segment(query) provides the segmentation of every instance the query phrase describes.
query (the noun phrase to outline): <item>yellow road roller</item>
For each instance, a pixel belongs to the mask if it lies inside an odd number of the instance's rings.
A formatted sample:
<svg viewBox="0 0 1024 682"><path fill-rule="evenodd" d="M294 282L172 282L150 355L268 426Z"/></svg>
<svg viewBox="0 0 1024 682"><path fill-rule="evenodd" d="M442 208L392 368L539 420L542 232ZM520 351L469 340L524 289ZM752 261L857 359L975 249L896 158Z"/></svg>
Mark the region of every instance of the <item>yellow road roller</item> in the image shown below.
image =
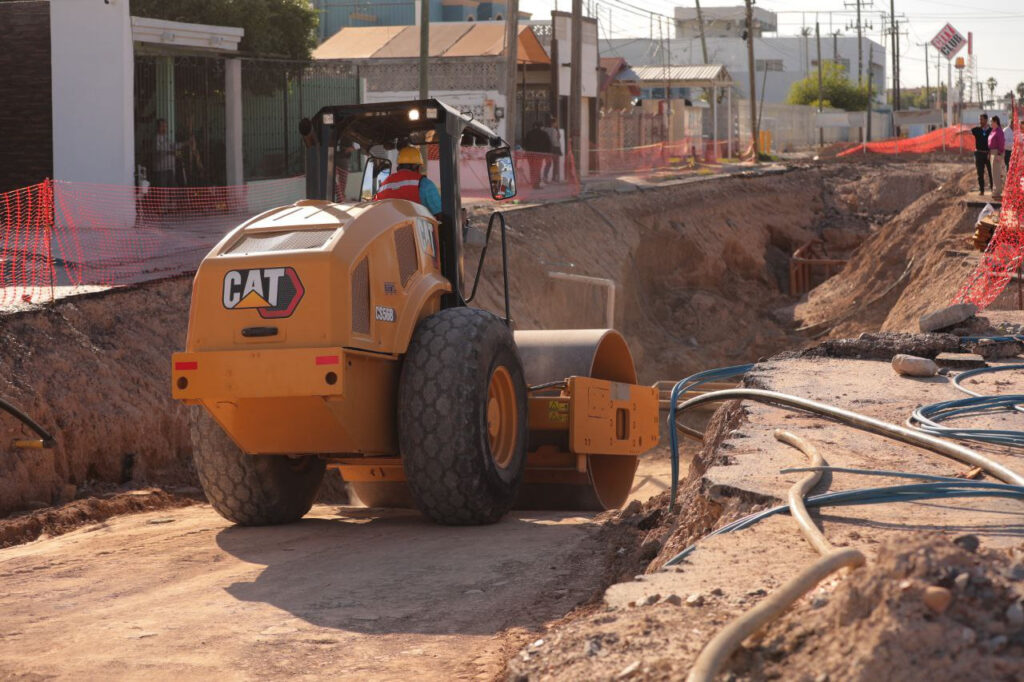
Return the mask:
<svg viewBox="0 0 1024 682"><path fill-rule="evenodd" d="M197 472L210 503L224 517L242 526L293 522L309 511L328 467L334 467L367 506L414 507L439 524L495 523L512 508L598 510L618 507L628 498L639 456L658 443L658 394L655 388L639 385L630 352L622 336L613 330L512 331L503 215L492 214L483 247L469 293L463 267L463 241L468 231L460 205L460 145L483 147L480 172L496 201L515 196L515 169L510 150L491 130L439 100L326 107L299 125L306 152L306 199L262 213L231 231L204 259L195 276L185 351L172 356L172 396L192 406L192 439ZM439 166L440 213L408 198L380 198L398 150L426 149ZM471 307L492 230L501 235L505 317Z"/></svg>

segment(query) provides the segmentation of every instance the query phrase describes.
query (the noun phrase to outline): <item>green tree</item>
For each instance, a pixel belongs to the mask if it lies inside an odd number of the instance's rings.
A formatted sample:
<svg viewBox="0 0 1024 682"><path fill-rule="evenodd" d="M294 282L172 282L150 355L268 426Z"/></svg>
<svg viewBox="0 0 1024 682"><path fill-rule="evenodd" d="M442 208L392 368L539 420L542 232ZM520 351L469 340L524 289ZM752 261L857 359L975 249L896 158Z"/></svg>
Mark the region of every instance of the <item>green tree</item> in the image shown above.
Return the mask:
<svg viewBox="0 0 1024 682"><path fill-rule="evenodd" d="M994 92L998 84L997 80L993 77L989 77L986 82L990 95L990 99L994 107L994 102L995 98L994 96Z"/></svg>
<svg viewBox="0 0 1024 682"><path fill-rule="evenodd" d="M1024 100L1024 82L1019 82L1015 88L1018 97L1020 100Z"/></svg>
<svg viewBox="0 0 1024 682"><path fill-rule="evenodd" d="M241 51L259 56L274 56L306 60L316 45L317 12L308 0L131 0L132 15L184 22L241 27L245 32L239 47Z"/></svg>
<svg viewBox="0 0 1024 682"><path fill-rule="evenodd" d="M849 111L859 111L868 108L871 95L866 85L858 86L849 81L845 69L836 62L822 62L822 99L821 106L838 108ZM816 72L808 77L792 84L787 100L788 104L818 105L818 76Z"/></svg>

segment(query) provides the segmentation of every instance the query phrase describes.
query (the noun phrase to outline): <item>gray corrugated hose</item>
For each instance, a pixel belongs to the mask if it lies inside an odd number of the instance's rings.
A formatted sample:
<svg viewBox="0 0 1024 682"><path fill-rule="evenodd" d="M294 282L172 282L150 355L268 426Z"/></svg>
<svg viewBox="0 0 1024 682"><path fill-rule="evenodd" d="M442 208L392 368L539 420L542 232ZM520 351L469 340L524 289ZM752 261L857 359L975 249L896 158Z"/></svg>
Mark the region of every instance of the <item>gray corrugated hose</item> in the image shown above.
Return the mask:
<svg viewBox="0 0 1024 682"><path fill-rule="evenodd" d="M865 563L865 556L857 548L834 549L814 523L806 509L804 497L820 479L822 471L818 470L810 473L791 487L788 496L791 513L808 542L823 556L754 607L731 622L714 636L701 652L687 678L687 682L711 682L721 667L746 638L780 616L795 602L829 576L845 567L858 567ZM814 446L791 432L775 430L775 438L799 449L810 459L812 466L824 466L824 460Z"/></svg>

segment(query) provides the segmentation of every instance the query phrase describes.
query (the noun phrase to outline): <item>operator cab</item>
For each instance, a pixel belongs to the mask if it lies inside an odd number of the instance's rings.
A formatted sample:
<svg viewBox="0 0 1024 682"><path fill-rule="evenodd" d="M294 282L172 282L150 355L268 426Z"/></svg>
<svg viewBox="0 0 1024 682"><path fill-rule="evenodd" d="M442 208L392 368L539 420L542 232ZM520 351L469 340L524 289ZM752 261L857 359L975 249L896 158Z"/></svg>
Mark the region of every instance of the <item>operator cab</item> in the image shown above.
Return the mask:
<svg viewBox="0 0 1024 682"><path fill-rule="evenodd" d="M312 119L303 119L298 126L306 148L306 198L343 203L360 203L372 200L384 178L395 168L398 150L409 145L424 149L423 159L436 160L437 177L442 209L438 216L442 271L458 292L462 279L462 222L460 172L461 146L488 149L478 172L495 200L508 199L516 195L514 164L508 145L490 129L437 99L323 107Z"/></svg>

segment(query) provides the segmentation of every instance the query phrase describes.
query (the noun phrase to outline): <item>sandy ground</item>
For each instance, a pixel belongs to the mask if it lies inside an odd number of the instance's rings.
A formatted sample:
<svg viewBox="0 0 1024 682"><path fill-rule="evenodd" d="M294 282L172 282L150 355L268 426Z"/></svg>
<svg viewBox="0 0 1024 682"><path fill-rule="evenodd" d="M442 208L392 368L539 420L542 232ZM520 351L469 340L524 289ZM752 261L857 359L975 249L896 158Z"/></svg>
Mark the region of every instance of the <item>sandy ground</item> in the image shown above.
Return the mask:
<svg viewBox="0 0 1024 682"><path fill-rule="evenodd" d="M0 678L29 679L412 679L494 679L502 673L508 653L531 641L531 632L595 597L615 576L605 555L635 552L627 534L610 534L592 514L516 512L492 527L449 528L433 525L414 512L319 505L300 523L270 528L237 528L204 504L117 517L62 535L0 550ZM668 464L662 450L643 459L632 498L642 500L667 488Z"/></svg>
<svg viewBox="0 0 1024 682"><path fill-rule="evenodd" d="M746 479L743 467L732 467L738 481L724 481L718 501L687 497L690 524L673 529L656 503L601 518L548 513L514 514L495 526L467 529L439 528L410 513L319 505L298 525L266 529L234 529L203 504L114 518L0 551L0 678L192 678L491 679L502 675L508 656L544 659L544 625L589 602L627 569L619 562L668 552L687 533L705 532L715 520L776 495L777 480ZM836 249L850 249L885 215L897 211L934 185L931 169L876 170L846 166L827 171L799 170L766 178L740 178L607 195L509 214L515 317L523 328L589 327L601 323L602 292L552 282L546 273L555 270L615 278L621 288L617 322L633 345L643 381L679 377L696 369L754 359L800 342L788 321L773 312L794 301L786 292L786 254L815 234L831 235ZM191 482L180 411L167 396L168 357L183 336L188 282L172 281L95 299L69 300L45 310L0 319L0 366L11 378L5 389L69 437L47 458L4 457L0 507L68 500L96 479L139 484L157 479ZM707 553L706 577L736 582L730 607L681 618L688 631L682 651L669 648L660 679L672 679L728 613L755 599L809 554L786 525L770 540L752 542L762 563L781 558L777 569L743 573L740 553ZM602 646L613 657L573 668L551 657L553 679L611 677L643 657L644 642L679 641L674 633L646 641L644 614L626 600L621 623ZM635 500L665 491L668 465L662 450L642 460ZM494 261L482 289L482 302L498 308ZM579 655L585 641L565 637ZM755 532L772 534L776 518ZM103 392L101 403L79 398Z"/></svg>

